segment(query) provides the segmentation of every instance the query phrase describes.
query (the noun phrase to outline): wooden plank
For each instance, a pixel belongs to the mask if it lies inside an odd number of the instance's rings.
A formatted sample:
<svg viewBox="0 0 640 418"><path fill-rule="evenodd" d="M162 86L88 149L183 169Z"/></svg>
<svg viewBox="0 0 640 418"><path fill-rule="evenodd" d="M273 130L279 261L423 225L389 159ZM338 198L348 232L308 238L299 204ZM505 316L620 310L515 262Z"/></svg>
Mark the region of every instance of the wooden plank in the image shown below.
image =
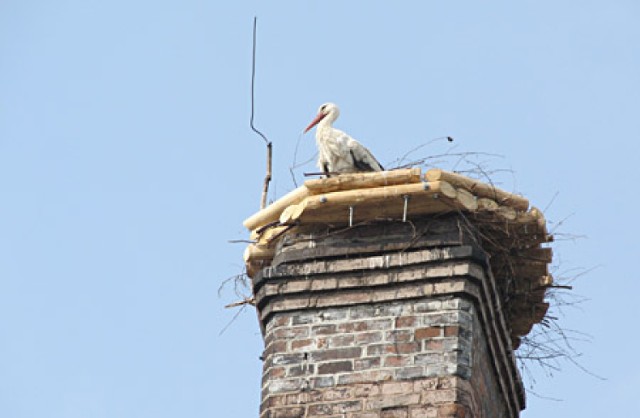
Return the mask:
<svg viewBox="0 0 640 418"><path fill-rule="evenodd" d="M366 173L357 173L343 174L329 178L309 180L305 181L304 185L309 189L312 194L319 194L347 190L378 187L402 184L418 183L421 182L421 169L417 166L416 168L402 169L389 171Z"/></svg>
<svg viewBox="0 0 640 418"><path fill-rule="evenodd" d="M431 169L425 175L426 181L446 181L457 187L462 187L479 197L489 198L494 200L499 204L509 206L522 211L526 211L529 206L529 202L526 198L512 194L480 181L458 174L438 169Z"/></svg>
<svg viewBox="0 0 640 418"><path fill-rule="evenodd" d="M297 204L307 197L311 195L310 191L304 186L302 186L290 192L269 206L246 219L243 224L248 230L254 230L261 226L265 225L278 220L283 210L287 207L293 204Z"/></svg>

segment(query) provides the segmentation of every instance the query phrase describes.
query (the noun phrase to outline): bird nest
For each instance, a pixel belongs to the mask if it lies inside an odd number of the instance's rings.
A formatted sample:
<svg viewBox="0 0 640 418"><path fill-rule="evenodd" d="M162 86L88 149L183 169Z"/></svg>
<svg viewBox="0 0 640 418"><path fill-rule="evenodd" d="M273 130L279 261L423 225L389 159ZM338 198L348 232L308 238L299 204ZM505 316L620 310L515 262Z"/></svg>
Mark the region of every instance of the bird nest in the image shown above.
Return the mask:
<svg viewBox="0 0 640 418"><path fill-rule="evenodd" d="M310 180L264 209L245 220L244 226L251 231L252 242L247 248L244 255L247 273L251 278L263 268L271 265L278 245L286 234L318 225L347 228L364 223L421 220L450 213L457 213L466 221L465 225L490 257L490 266L497 283L510 328L513 348L519 347L521 337L529 333L533 325L542 322L550 306L545 300L546 290L553 285L553 279L548 270L548 265L552 260L552 249L542 246L554 239L547 231L545 218L537 208L531 206L526 198L506 192L486 183L458 174L433 168L423 175L420 167L390 171L348 174L322 179Z"/></svg>

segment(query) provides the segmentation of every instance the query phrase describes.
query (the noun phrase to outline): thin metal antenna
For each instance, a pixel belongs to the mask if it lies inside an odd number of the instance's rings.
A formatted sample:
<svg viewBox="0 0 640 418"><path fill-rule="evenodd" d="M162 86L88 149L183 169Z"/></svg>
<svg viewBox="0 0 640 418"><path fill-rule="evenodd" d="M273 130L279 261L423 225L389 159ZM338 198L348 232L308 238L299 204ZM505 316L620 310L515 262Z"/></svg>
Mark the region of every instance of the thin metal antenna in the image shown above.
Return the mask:
<svg viewBox="0 0 640 418"><path fill-rule="evenodd" d="M255 84L256 62L256 50L257 28L257 17L254 16L253 27L252 65L251 84L251 109L250 126L252 130L262 138L266 145L267 151L266 174L264 180L260 208L264 209L266 206L269 184L272 178L272 144L263 133L254 126L255 106Z"/></svg>
<svg viewBox="0 0 640 418"><path fill-rule="evenodd" d="M254 17L253 26L252 66L251 85L251 110L250 125L251 129L263 139L265 143L269 147L271 143L263 133L257 129L254 125L254 117L255 113L254 109L255 105L255 97L254 93L255 89L256 59L256 51L257 29L257 17Z"/></svg>

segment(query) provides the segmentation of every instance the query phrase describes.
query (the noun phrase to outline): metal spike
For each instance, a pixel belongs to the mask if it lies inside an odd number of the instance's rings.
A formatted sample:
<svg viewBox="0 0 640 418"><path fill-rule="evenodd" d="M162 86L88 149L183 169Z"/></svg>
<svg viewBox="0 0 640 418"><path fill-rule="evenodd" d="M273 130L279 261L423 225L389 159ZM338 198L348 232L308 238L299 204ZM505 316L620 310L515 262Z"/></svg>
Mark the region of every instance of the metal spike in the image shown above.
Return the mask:
<svg viewBox="0 0 640 418"><path fill-rule="evenodd" d="M404 201L403 220L403 222L406 222L407 220L408 202L410 197L409 195L404 195L403 197Z"/></svg>

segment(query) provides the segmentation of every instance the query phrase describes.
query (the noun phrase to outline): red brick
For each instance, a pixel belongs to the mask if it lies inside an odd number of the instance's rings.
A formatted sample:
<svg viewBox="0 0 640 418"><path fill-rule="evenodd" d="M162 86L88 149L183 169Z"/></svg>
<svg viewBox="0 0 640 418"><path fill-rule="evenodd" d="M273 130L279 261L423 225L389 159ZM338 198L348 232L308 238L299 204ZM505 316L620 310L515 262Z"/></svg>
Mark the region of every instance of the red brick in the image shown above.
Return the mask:
<svg viewBox="0 0 640 418"><path fill-rule="evenodd" d="M412 364L411 363L411 357L409 356L389 356L385 358L384 362L384 366L387 367L400 367L408 365Z"/></svg>
<svg viewBox="0 0 640 418"><path fill-rule="evenodd" d="M429 378L425 379L417 380L413 382L414 386L414 390L415 392L431 390L436 390L438 387L439 383L439 379L437 378Z"/></svg>
<svg viewBox="0 0 640 418"><path fill-rule="evenodd" d="M293 340L291 343L291 350L293 351L301 349L306 349L311 348L314 344L314 340L312 339L302 339L300 340Z"/></svg>
<svg viewBox="0 0 640 418"><path fill-rule="evenodd" d="M368 330L367 325L364 321L353 321L355 322L350 322L339 324L338 324L337 328L336 328L338 332L353 332L366 331Z"/></svg>
<svg viewBox="0 0 640 418"><path fill-rule="evenodd" d="M369 344L378 342L382 341L382 333L380 332L365 332L361 333L355 334L355 342L358 344Z"/></svg>
<svg viewBox="0 0 640 418"><path fill-rule="evenodd" d="M286 406L287 405L286 400L286 395L269 395L266 399L262 404L261 407L262 409L267 408L273 407Z"/></svg>
<svg viewBox="0 0 640 418"><path fill-rule="evenodd" d="M408 416L408 409L405 407L401 408L396 408L388 409L381 411L380 418L407 418Z"/></svg>
<svg viewBox="0 0 640 418"><path fill-rule="evenodd" d="M355 340L355 337L352 333L348 335L339 335L331 337L328 338L328 346L331 347L341 347L354 345L353 344Z"/></svg>
<svg viewBox="0 0 640 418"><path fill-rule="evenodd" d="M420 346L420 344L415 342L411 342L409 343L399 343L393 344L393 349L391 352L395 354L408 354L412 353L419 352L421 351Z"/></svg>
<svg viewBox="0 0 640 418"><path fill-rule="evenodd" d="M284 377L286 373L286 369L283 367L273 367L269 369L268 375L268 379L276 379Z"/></svg>
<svg viewBox="0 0 640 418"><path fill-rule="evenodd" d="M338 402L330 403L326 403L316 404L309 406L308 410L308 414L311 416L316 415L320 416L324 416L336 414L344 414L350 412L356 412L362 410L362 400L353 400L351 401Z"/></svg>
<svg viewBox="0 0 640 418"><path fill-rule="evenodd" d="M353 387L349 386L345 386L347 387L343 387L328 389L324 391L322 399L326 401L332 401L348 399L353 397Z"/></svg>
<svg viewBox="0 0 640 418"><path fill-rule="evenodd" d="M331 405L325 403L321 403L321 404L310 405L308 408L308 414L311 415L331 415L332 413L332 409Z"/></svg>
<svg viewBox="0 0 640 418"><path fill-rule="evenodd" d="M273 331L273 336L277 339L287 339L305 337L309 335L309 326L302 326L300 327L290 327L280 328Z"/></svg>
<svg viewBox="0 0 640 418"><path fill-rule="evenodd" d="M382 319L380 320L356 321L339 324L337 328L338 332L349 332L370 331L390 329L392 324L390 319Z"/></svg>
<svg viewBox="0 0 640 418"><path fill-rule="evenodd" d="M424 407L420 407L411 409L410 414L410 418L438 418L438 408L430 406L426 406Z"/></svg>
<svg viewBox="0 0 640 418"><path fill-rule="evenodd" d="M358 347L346 347L344 348L328 349L320 351L316 351L312 352L309 356L309 361L315 362L318 361L334 360L343 359L359 358L362 353L362 348Z"/></svg>
<svg viewBox="0 0 640 418"><path fill-rule="evenodd" d="M347 384L360 383L367 383L385 381L391 380L393 376L392 372L388 370L374 370L370 371L357 372L339 376L338 381L339 385Z"/></svg>
<svg viewBox="0 0 640 418"><path fill-rule="evenodd" d="M362 413L349 414L349 418L379 418L380 415L376 412L364 412Z"/></svg>
<svg viewBox="0 0 640 418"><path fill-rule="evenodd" d="M304 407L290 407L288 408L280 408L272 410L272 418L301 418L305 416L305 411Z"/></svg>
<svg viewBox="0 0 640 418"><path fill-rule="evenodd" d="M303 365L293 366L289 367L287 371L287 377L293 377L313 375L316 365L314 364L301 364Z"/></svg>
<svg viewBox="0 0 640 418"><path fill-rule="evenodd" d="M460 332L460 327L458 326L445 326L444 331L444 335L445 337L449 337L458 336Z"/></svg>
<svg viewBox="0 0 640 418"><path fill-rule="evenodd" d="M354 361L354 370L364 370L368 369L377 368L381 365L381 357L366 357L368 358L356 359Z"/></svg>
<svg viewBox="0 0 640 418"><path fill-rule="evenodd" d="M336 325L334 324L324 324L322 325L317 325L312 327L311 330L311 335L327 335L336 333Z"/></svg>
<svg viewBox="0 0 640 418"><path fill-rule="evenodd" d="M321 349L326 347L328 346L327 339L328 338L317 338L316 343L316 345L317 349Z"/></svg>
<svg viewBox="0 0 640 418"><path fill-rule="evenodd" d="M465 408L461 405L457 404L451 404L447 405L443 405L438 408L438 418L466 418L466 412Z"/></svg>
<svg viewBox="0 0 640 418"><path fill-rule="evenodd" d="M353 371L353 363L350 361L339 361L335 362L322 363L318 365L318 375L325 374L333 374L341 372L349 372Z"/></svg>
<svg viewBox="0 0 640 418"><path fill-rule="evenodd" d="M354 385L354 394L356 397L367 398L379 395L381 390L380 387L380 383L367 383L361 384Z"/></svg>
<svg viewBox="0 0 640 418"><path fill-rule="evenodd" d="M420 351L420 345L415 342L410 342L406 343L393 343L373 345L367 347L367 355L373 355L396 354L407 354L416 352Z"/></svg>
<svg viewBox="0 0 640 418"><path fill-rule="evenodd" d="M287 393L285 401L288 406L305 404L310 403L318 402L322 401L322 392L318 390L307 390L296 393L288 394Z"/></svg>
<svg viewBox="0 0 640 418"><path fill-rule="evenodd" d="M405 394L386 395L376 399L368 399L366 409L369 410L381 410L394 408L403 407L411 405L416 405L420 403L420 394L416 393L409 393Z"/></svg>
<svg viewBox="0 0 640 418"><path fill-rule="evenodd" d="M403 328L415 326L417 318L416 316L403 316L401 317L396 318L395 323L395 327L398 328Z"/></svg>
<svg viewBox="0 0 640 418"><path fill-rule="evenodd" d="M271 354L287 352L287 341L285 340L277 340L272 342L267 346L263 355L267 356Z"/></svg>
<svg viewBox="0 0 640 418"><path fill-rule="evenodd" d="M425 350L440 351L444 350L443 349L443 340L427 340L425 343Z"/></svg>
<svg viewBox="0 0 640 418"><path fill-rule="evenodd" d="M425 328L420 328L415 330L415 339L418 340L422 340L426 338L431 338L438 337L442 336L442 329L439 327L429 327Z"/></svg>
<svg viewBox="0 0 640 418"><path fill-rule="evenodd" d="M351 401L346 401L332 404L333 413L342 414L350 412L362 411L362 400L353 400Z"/></svg>
<svg viewBox="0 0 640 418"><path fill-rule="evenodd" d="M268 326L273 327L278 327L285 326L289 324L290 318L288 315L278 315L271 319L271 320L268 325Z"/></svg>
<svg viewBox="0 0 640 418"><path fill-rule="evenodd" d="M402 393L408 393L413 392L414 386L414 382L384 382L382 385L381 391L383 395L395 394Z"/></svg>
<svg viewBox="0 0 640 418"><path fill-rule="evenodd" d="M441 389L439 390L422 392L421 404L442 404L452 402L456 400L457 395L455 389Z"/></svg>
<svg viewBox="0 0 640 418"><path fill-rule="evenodd" d="M408 342L413 340L414 332L408 329L406 330L397 330L389 331L385 333L385 340L392 342Z"/></svg>

